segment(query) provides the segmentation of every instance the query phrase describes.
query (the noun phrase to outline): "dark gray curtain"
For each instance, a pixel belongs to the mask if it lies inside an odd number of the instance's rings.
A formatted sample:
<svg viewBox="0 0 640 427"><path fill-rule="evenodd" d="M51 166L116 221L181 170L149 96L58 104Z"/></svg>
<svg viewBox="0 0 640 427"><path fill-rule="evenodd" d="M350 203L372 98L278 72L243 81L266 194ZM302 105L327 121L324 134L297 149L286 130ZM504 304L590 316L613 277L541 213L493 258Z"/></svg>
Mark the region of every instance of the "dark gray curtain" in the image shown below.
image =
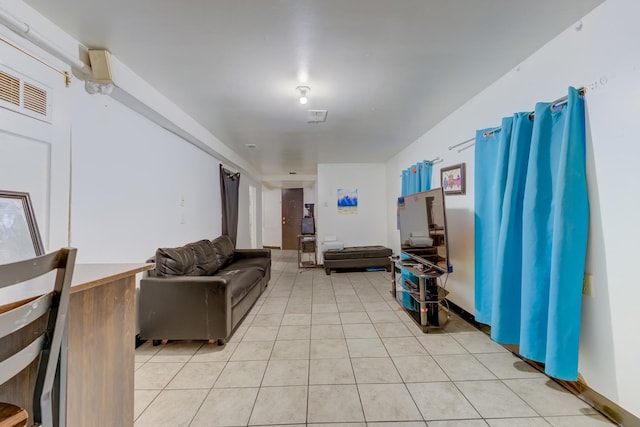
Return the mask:
<svg viewBox="0 0 640 427"><path fill-rule="evenodd" d="M220 163L220 180L221 190L222 212L222 234L230 237L234 245L236 245L238 220L238 198L240 178L240 172L235 173L225 169Z"/></svg>

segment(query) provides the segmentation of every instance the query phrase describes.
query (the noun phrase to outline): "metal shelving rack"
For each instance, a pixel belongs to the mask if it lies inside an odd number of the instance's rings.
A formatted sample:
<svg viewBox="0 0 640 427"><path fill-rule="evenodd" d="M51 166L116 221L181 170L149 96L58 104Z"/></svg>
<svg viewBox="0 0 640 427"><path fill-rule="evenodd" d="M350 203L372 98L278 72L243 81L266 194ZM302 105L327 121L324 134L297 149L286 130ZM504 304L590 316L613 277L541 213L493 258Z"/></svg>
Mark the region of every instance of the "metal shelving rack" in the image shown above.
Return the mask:
<svg viewBox="0 0 640 427"><path fill-rule="evenodd" d="M298 235L298 268L312 268L317 266L317 254L316 245L317 235Z"/></svg>
<svg viewBox="0 0 640 427"><path fill-rule="evenodd" d="M448 304L446 297L449 293L440 282L442 273L412 259L393 259L394 265L392 272L392 293L397 300L401 300L402 294L408 293L412 299L418 303L419 311L404 309L410 316L421 328L423 332L428 332L429 329L442 327L446 324L450 317ZM408 271L418 278L418 283L406 280L404 284L398 282L403 277L399 273L404 269Z"/></svg>

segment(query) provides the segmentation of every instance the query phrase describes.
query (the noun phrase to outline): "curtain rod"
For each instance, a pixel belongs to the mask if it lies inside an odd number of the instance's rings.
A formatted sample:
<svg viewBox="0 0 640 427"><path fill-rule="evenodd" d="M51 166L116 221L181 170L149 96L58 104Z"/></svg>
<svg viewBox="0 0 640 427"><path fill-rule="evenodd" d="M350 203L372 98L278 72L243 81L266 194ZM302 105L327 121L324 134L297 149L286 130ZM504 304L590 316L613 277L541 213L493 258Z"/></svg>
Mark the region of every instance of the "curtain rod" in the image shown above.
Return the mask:
<svg viewBox="0 0 640 427"><path fill-rule="evenodd" d="M458 150L458 152L464 151L469 148L475 144L475 137L474 137L457 144L448 147L449 151L450 150L473 141L473 144L471 144ZM566 95L552 102L550 109L554 110L560 106L565 105L568 101L568 95ZM496 127L486 132L482 135L486 138L490 136L497 131L501 130L501 127ZM581 86L578 90L579 96L583 97L586 93L586 88ZM529 114L529 119L532 120L534 119L534 111Z"/></svg>
<svg viewBox="0 0 640 427"><path fill-rule="evenodd" d="M549 107L551 111L555 111L559 107L566 104L568 101L568 94L562 97L553 101ZM496 132L502 129L501 127L497 127L491 130L484 133L483 136L487 138ZM585 86L578 89L578 95L582 97L586 94L586 90ZM534 120L535 114L534 112L530 112L528 116L529 120Z"/></svg>
<svg viewBox="0 0 640 427"><path fill-rule="evenodd" d="M64 76L64 75L68 74L67 72L54 67L50 64L32 54L24 49L19 47L2 37L0 37L0 41L4 43L26 55L37 61L54 71Z"/></svg>
<svg viewBox="0 0 640 427"><path fill-rule="evenodd" d="M229 175L233 175L240 174L240 171L227 166L222 163L219 163L219 167Z"/></svg>
<svg viewBox="0 0 640 427"><path fill-rule="evenodd" d="M448 147L449 150L453 150L452 149L460 146L470 142L475 141L475 137L474 137L454 145Z"/></svg>
<svg viewBox="0 0 640 427"><path fill-rule="evenodd" d="M68 53L46 37L40 34L28 24L22 21L0 6L0 24L4 25L18 35L26 39L60 59L72 67L78 69L84 76L92 76L92 70L90 66L72 54Z"/></svg>
<svg viewBox="0 0 640 427"><path fill-rule="evenodd" d="M419 163L426 162L432 164L432 165L435 164L439 163L444 162L444 159L439 157L437 157L431 160L424 160L421 162ZM400 176L402 176L401 174Z"/></svg>

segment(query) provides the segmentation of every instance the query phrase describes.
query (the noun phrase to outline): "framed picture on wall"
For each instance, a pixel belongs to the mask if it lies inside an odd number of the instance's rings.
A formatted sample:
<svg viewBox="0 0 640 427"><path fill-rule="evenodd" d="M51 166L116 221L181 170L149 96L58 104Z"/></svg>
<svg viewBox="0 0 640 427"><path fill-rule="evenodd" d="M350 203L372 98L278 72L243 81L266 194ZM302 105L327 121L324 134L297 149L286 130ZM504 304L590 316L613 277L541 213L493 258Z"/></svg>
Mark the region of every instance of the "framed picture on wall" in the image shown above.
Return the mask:
<svg viewBox="0 0 640 427"><path fill-rule="evenodd" d="M460 164L454 165L447 167L441 168L440 173L441 185L446 195L462 195L466 194L465 162Z"/></svg>
<svg viewBox="0 0 640 427"><path fill-rule="evenodd" d="M44 254L44 249L30 198L28 193L17 192L0 190L0 264L10 263L30 258Z"/></svg>
<svg viewBox="0 0 640 427"><path fill-rule="evenodd" d="M357 188L341 188L337 190L337 202L338 214L358 214L358 193Z"/></svg>

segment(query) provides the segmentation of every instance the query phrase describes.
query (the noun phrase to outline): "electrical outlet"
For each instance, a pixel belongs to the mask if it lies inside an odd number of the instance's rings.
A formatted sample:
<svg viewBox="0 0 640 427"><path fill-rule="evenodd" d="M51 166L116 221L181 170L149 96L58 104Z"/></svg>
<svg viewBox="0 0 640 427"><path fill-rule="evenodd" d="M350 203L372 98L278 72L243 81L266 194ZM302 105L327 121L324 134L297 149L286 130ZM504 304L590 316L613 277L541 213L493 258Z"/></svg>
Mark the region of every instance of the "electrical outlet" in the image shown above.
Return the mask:
<svg viewBox="0 0 640 427"><path fill-rule="evenodd" d="M586 296L591 297L593 296L593 292L592 275L590 274L585 274L583 278L582 296Z"/></svg>

